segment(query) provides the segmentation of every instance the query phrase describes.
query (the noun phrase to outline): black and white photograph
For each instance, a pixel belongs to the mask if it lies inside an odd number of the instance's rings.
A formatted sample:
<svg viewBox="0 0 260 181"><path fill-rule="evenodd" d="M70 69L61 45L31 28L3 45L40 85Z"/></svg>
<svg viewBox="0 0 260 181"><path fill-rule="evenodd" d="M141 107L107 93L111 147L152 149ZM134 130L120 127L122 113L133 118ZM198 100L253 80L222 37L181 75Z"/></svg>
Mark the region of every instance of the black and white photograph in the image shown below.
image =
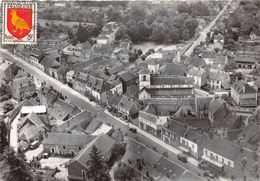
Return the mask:
<svg viewBox="0 0 260 181"><path fill-rule="evenodd" d="M0 0L0 174L0 181L260 181L260 0L30 0Z"/></svg>

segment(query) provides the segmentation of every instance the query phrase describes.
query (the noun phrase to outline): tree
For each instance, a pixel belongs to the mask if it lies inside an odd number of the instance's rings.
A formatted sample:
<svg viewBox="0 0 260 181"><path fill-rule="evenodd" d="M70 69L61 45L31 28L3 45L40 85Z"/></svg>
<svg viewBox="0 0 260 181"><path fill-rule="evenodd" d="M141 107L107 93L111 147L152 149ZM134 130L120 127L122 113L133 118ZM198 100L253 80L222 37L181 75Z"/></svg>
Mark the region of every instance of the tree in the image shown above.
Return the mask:
<svg viewBox="0 0 260 181"><path fill-rule="evenodd" d="M12 148L6 147L3 154L4 156L4 161L3 159L4 165L4 171L2 171L3 178L7 181L32 181L33 179L30 173L29 167L25 160L25 158L24 154L16 154L14 150Z"/></svg>
<svg viewBox="0 0 260 181"><path fill-rule="evenodd" d="M90 35L90 34L87 29L81 26L80 25L76 34L77 40L78 41L81 43L86 42L88 39L89 41Z"/></svg>
<svg viewBox="0 0 260 181"><path fill-rule="evenodd" d="M6 113L12 110L13 108L14 110L14 105L12 103L8 102L6 102L3 107L4 113Z"/></svg>
<svg viewBox="0 0 260 181"><path fill-rule="evenodd" d="M136 180L138 180L137 178L138 176L136 172L134 171L135 170L127 166L123 165L120 163L119 162L118 167L115 171L114 174L114 179L120 181Z"/></svg>
<svg viewBox="0 0 260 181"><path fill-rule="evenodd" d="M102 155L101 154L98 150L95 145L94 145L90 154L90 158L87 162L87 164L89 167L88 171L87 169L87 174L88 178L92 179L94 181L98 181L109 180L109 178L107 174L106 173L107 169L106 162L102 159Z"/></svg>
<svg viewBox="0 0 260 181"><path fill-rule="evenodd" d="M231 72L238 68L236 63L234 62L229 62L229 63L225 65L223 69L225 70L223 71L230 72Z"/></svg>
<svg viewBox="0 0 260 181"><path fill-rule="evenodd" d="M8 141L7 138L8 132L7 127L5 123L3 118L1 118L0 123L0 155L2 155L5 147L8 145ZM1 157L0 159L1 161Z"/></svg>

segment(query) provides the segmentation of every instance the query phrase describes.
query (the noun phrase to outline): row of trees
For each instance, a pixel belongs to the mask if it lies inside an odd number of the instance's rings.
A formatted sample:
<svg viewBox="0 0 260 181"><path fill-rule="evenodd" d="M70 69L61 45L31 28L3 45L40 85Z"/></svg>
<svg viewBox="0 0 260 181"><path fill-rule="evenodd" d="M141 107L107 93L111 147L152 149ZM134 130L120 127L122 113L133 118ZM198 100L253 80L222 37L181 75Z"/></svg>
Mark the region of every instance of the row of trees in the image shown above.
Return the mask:
<svg viewBox="0 0 260 181"><path fill-rule="evenodd" d="M231 13L229 18L224 21L226 29L237 28L239 29L239 34L243 36L244 35L248 35L253 31L256 33L260 33L259 31L260 17L260 6L258 2L250 1L242 1L239 6L235 11L236 12Z"/></svg>
<svg viewBox="0 0 260 181"><path fill-rule="evenodd" d="M196 28L197 28L198 24L197 20L190 15L186 13L178 14L174 11L173 12L169 9L165 8L166 9L159 8L152 12L147 12L143 10L148 8L146 7L142 7L146 5L140 6L134 5L127 14L122 15L115 9L111 9L110 18L111 22L113 20L121 22L120 28L116 35L116 40L128 38L133 42L139 42L152 41L160 43L168 43L172 42L176 43L182 40L188 40L194 36Z"/></svg>

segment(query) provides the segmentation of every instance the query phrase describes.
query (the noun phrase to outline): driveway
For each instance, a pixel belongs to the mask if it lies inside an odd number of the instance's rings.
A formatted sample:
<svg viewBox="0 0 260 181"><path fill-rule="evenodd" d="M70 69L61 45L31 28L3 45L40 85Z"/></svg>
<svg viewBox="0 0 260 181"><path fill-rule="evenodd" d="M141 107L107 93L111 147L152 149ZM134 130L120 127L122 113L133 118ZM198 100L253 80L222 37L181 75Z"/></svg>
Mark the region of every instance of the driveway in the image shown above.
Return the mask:
<svg viewBox="0 0 260 181"><path fill-rule="evenodd" d="M25 154L27 161L32 161L34 156L35 157L36 157L42 153L44 149L42 144L40 145L38 145L40 146L33 150L28 150Z"/></svg>
<svg viewBox="0 0 260 181"><path fill-rule="evenodd" d="M71 158L64 158L54 157L50 157L47 159L42 159L41 158L40 163L42 167L42 168L47 167L54 169L57 167L57 168L61 171L57 173L56 172L55 177L58 178L65 180L69 180L67 179L68 175L68 171L66 167L65 169L65 163L68 163L70 159Z"/></svg>
<svg viewBox="0 0 260 181"><path fill-rule="evenodd" d="M18 150L18 134L17 125L19 121L20 115L19 113L15 118L11 124L10 135L10 140L9 144L11 148L12 147L14 150L15 151L17 152Z"/></svg>

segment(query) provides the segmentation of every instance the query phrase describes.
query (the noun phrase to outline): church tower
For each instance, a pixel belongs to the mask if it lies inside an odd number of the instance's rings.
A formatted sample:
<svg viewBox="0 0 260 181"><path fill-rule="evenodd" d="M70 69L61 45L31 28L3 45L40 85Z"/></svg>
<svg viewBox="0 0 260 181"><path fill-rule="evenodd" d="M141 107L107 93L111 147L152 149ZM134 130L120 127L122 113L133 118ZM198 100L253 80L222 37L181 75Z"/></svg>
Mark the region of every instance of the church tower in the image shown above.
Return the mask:
<svg viewBox="0 0 260 181"><path fill-rule="evenodd" d="M139 90L143 89L144 87L146 88L150 88L151 75L149 70L147 69L142 70L139 74Z"/></svg>

